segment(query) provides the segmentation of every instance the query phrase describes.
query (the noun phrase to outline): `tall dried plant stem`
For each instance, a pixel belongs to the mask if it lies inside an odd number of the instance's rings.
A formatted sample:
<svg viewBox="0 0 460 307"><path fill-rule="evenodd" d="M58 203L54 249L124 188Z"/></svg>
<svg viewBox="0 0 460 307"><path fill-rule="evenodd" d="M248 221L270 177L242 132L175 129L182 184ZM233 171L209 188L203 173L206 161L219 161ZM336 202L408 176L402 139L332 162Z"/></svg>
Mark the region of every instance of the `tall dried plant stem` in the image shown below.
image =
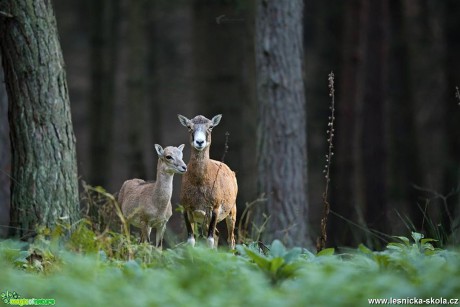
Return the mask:
<svg viewBox="0 0 460 307"><path fill-rule="evenodd" d="M327 133L328 151L326 155L326 163L324 171L326 182L325 186L325 190L323 194L323 204L324 206L323 217L321 220L321 235L317 239L317 245L316 243L317 252L319 252L325 248L327 239L327 225L328 217L330 210L330 205L328 199L328 195L330 179L330 171L333 153L334 121L335 123L335 98L334 77L334 73L332 72L328 75L329 91L329 95L331 98L331 103L330 107L331 115L329 116Z"/></svg>

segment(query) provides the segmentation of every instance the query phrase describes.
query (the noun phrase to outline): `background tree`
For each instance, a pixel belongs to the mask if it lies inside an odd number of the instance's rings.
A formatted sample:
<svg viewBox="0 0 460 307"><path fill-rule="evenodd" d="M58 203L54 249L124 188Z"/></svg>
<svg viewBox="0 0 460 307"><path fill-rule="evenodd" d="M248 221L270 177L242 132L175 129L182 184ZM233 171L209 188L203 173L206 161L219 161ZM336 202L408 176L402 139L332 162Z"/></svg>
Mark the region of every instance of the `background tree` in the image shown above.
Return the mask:
<svg viewBox="0 0 460 307"><path fill-rule="evenodd" d="M355 205L357 200L356 168L357 138L357 126L355 125L357 117L357 103L362 97L362 90L359 82L362 78L363 48L363 37L361 29L363 24L363 0L352 0L345 2L343 22L344 35L341 51L341 72L339 76L337 112L336 118L337 124L335 143L336 148L332 170L334 183L331 185L333 198L333 210L340 215L350 220L356 220L357 216ZM353 240L353 233L345 220L334 215L330 215L329 230L331 234L330 243L350 244Z"/></svg>
<svg viewBox="0 0 460 307"><path fill-rule="evenodd" d="M422 213L416 204L418 200L415 185L420 184L419 180L422 176L420 170L416 132L414 99L410 73L411 65L407 36L407 19L404 13L403 1L389 1L389 31L390 37L388 75L388 132L388 149L391 153L388 157L388 195L389 207L396 207L401 214L411 217L411 222L415 225L422 225Z"/></svg>
<svg viewBox="0 0 460 307"><path fill-rule="evenodd" d="M3 80L3 69L0 69L0 80L2 81L0 84L0 238L7 236L8 232L10 199L10 178L9 176L10 172L11 158L9 134L8 115L8 102L6 89Z"/></svg>
<svg viewBox="0 0 460 307"><path fill-rule="evenodd" d="M75 222L79 211L77 174L75 146L75 137L73 132L64 63L57 32L56 22L50 1L44 0L31 1L22 0L0 1L0 10L8 15L1 18L0 27L2 35L0 39L2 54L2 61L9 100L9 118L12 149L11 214L12 234L21 236L35 228L40 223L51 227L59 220L70 223Z"/></svg>
<svg viewBox="0 0 460 307"><path fill-rule="evenodd" d="M257 97L259 105L258 140L257 150L258 158L259 191L267 196L267 211L270 217L265 239L269 241L275 238L282 239L288 246L299 245L305 246L311 244L307 225L308 211L307 186L306 118L305 97L303 79L303 59L302 26L303 4L301 0L278 2L273 1L259 0L256 5L256 29L255 33L256 51L256 61Z"/></svg>
<svg viewBox="0 0 460 307"><path fill-rule="evenodd" d="M386 2L371 0L364 3L365 17L364 35L365 39L365 55L363 65L363 100L360 112L366 115L361 117L360 137L359 141L361 146L361 183L363 187L362 194L365 221L370 228L385 232L387 228L387 191L385 178L386 174L385 119L384 113L385 93L385 71L387 56L386 51L387 37L386 28L388 11Z"/></svg>
<svg viewBox="0 0 460 307"><path fill-rule="evenodd" d="M317 237L322 210L321 197L324 190L323 167L327 144L325 134L330 101L328 96L327 75L333 70L336 77L336 149L331 170L329 245L356 245L359 241L376 242L377 234L363 230L368 227L381 231L378 224L387 226L386 233L399 235L412 229L425 232L426 236L440 236L441 227L450 232L459 219L459 109L453 92L459 84L458 27L459 6L456 1L397 0L385 2L387 12L370 18L370 7L377 2L359 0L329 1L305 0L303 41L305 65L308 165L308 214L306 218L313 238ZM80 177L91 184L101 184L109 191L116 192L127 178L135 176L132 166L130 130L137 129L137 144L142 144L143 171L148 179L154 179L156 159L152 155L153 143L181 144L189 141L176 120L176 113L187 115L223 113L225 127L215 135L212 156L219 160L224 150L225 131L230 133L226 162L236 171L240 187L238 202L241 213L245 203L257 199L256 123L257 114L254 41L255 1L226 0L162 1L129 0L99 1L66 0L54 2L65 59L79 161ZM372 185L384 186L384 200L364 191ZM183 230L181 215L174 215L169 225L177 234ZM138 99L129 97L142 97L143 114L133 108ZM370 48L371 38L383 47L383 63L380 48ZM131 14L140 4L145 12L135 17ZM141 67L143 85L132 88L141 75L136 67ZM372 66L383 69L376 75L370 71ZM0 209L7 212L8 204L0 201ZM368 35L376 25L379 29L376 36ZM141 57L136 57L135 44L142 50ZM175 180L175 192L179 192L180 177ZM179 196L175 193L172 201L177 205ZM428 228L428 220L439 229ZM448 194L448 199L444 207L443 196ZM280 30L290 24L279 23ZM271 18L279 20L276 11ZM275 86L276 94L283 90ZM368 171L364 176L364 162ZM428 215L424 219L421 209ZM274 45L267 39L268 47ZM289 178L291 170L286 169Z"/></svg>
<svg viewBox="0 0 460 307"><path fill-rule="evenodd" d="M90 163L89 184L106 186L108 179L111 175L112 156L115 94L116 71L118 62L120 13L120 0L101 0L99 1L90 1L89 6L91 26L90 25L91 38L90 42L91 48L90 58L91 80L91 93L89 101L90 104L89 109L91 130L90 131Z"/></svg>
<svg viewBox="0 0 460 307"><path fill-rule="evenodd" d="M131 123L126 127L128 134L129 151L127 155L127 162L129 165L129 173L132 178L146 178L147 172L144 160L144 135L146 120L146 115L149 109L145 101L145 82L148 78L146 71L146 49L144 43L146 39L144 22L145 23L148 10L147 1L128 1L126 7L128 15L126 37L128 45L128 50L127 81L127 92L126 99L129 103L129 107L126 111L127 117L126 122ZM153 147L149 156L151 158L153 154Z"/></svg>

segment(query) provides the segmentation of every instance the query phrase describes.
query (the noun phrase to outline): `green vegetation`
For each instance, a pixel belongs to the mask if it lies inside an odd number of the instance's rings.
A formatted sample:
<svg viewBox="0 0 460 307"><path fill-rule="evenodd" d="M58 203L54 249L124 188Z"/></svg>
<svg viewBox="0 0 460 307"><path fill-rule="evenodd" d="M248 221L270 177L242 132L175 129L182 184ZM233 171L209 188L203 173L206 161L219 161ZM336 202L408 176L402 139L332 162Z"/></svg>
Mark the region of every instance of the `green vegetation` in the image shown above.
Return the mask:
<svg viewBox="0 0 460 307"><path fill-rule="evenodd" d="M131 244L134 240L109 232L99 236L92 231L90 223L81 222L71 236L66 236L66 227L59 227L53 230L41 229L33 244L7 240L0 242L0 292L16 293L22 298L40 298L55 299L57 306L273 306L367 306L369 298L460 298L460 255L457 251L436 249L432 246L433 241L417 233L412 233L412 238L398 237L382 252L375 252L362 245L357 249L338 254L331 249L325 249L318 256L302 248L286 249L278 240L267 246L261 244L239 245L235 253L223 249L215 251L201 246L191 248L183 245L161 252L146 244Z"/></svg>

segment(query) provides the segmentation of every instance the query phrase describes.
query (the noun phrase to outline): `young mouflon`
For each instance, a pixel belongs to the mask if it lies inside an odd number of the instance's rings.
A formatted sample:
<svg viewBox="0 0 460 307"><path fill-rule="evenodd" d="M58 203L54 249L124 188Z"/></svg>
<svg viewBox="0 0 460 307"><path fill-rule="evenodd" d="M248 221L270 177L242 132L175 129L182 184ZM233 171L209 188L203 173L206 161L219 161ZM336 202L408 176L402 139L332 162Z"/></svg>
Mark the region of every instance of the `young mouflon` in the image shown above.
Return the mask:
<svg viewBox="0 0 460 307"><path fill-rule="evenodd" d="M171 198L173 187L173 176L175 173L182 174L186 173L187 167L183 160L182 161L184 144L177 147L169 146L163 149L161 145L155 144L155 148L158 155L157 174L156 182L149 182L139 179L132 179L124 182L118 196L118 201L121 205L122 211L129 224L141 228L141 242L150 242L150 233L152 228L156 228L156 246L161 248L164 232L166 228L166 224L172 214Z"/></svg>

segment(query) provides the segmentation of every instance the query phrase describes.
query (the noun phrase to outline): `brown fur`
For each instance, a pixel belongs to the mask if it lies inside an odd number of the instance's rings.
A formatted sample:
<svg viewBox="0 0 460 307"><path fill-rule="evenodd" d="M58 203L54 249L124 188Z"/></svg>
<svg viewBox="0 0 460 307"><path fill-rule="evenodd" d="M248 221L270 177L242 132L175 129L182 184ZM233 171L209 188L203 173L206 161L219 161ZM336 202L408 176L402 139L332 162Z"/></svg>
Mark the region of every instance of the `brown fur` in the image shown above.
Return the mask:
<svg viewBox="0 0 460 307"><path fill-rule="evenodd" d="M152 228L156 228L156 246L161 247L162 240L167 222L172 214L171 198L173 177L174 173L184 173L186 169L185 164L182 159L182 153L183 145L176 147L167 147L163 150L160 145L155 145L159 156L157 171L157 182L149 182L139 179L133 179L125 181L119 193L118 200L121 205L123 213L129 224L133 225L141 229L141 241L150 241L150 233Z"/></svg>
<svg viewBox="0 0 460 307"><path fill-rule="evenodd" d="M192 147L190 160L188 164L188 172L183 176L180 200L186 211L186 218L191 224L196 223L200 224L207 220L211 220L210 215L212 212L216 217L216 221L213 225L209 225L208 236L214 236L216 223L226 219L228 232L228 243L230 248L234 248L235 244L234 230L236 219L236 198L238 190L237 182L235 174L226 164L209 158L209 151L211 140L210 129L219 123L220 116L214 126L212 121L202 116L198 116L187 122L185 117L182 117L181 124L187 124L192 134L197 125L205 125L208 130L206 141L208 144L206 148L201 151L197 150L193 145L193 136L191 136ZM192 229L192 235L193 237L193 226Z"/></svg>

